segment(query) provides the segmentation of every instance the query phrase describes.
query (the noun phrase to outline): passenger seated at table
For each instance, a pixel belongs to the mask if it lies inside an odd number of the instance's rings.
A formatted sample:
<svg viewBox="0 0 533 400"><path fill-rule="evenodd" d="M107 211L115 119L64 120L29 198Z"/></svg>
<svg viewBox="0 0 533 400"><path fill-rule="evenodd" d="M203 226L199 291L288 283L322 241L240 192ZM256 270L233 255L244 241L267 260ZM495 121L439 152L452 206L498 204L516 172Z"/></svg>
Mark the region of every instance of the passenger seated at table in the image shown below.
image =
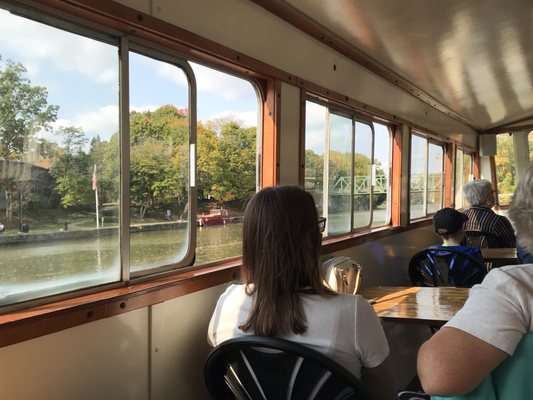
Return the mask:
<svg viewBox="0 0 533 400"><path fill-rule="evenodd" d="M529 367L525 368L522 374L515 375L511 386L486 385L486 379L496 379L500 376L500 371L492 372L496 367L514 353L520 342L529 343L530 335L525 338L526 334L533 332L533 264L519 265L505 266L491 271L480 285L476 285L471 289L469 298L461 310L420 348L418 359L418 369L420 380L426 392L432 395L454 396L470 392L477 387L476 392L488 387L497 392L495 398L512 399L531 398L531 392L526 397L518 396L514 391L524 387L526 392L533 390ZM509 216L513 222L521 245L533 255L533 164L531 164L519 183L510 205ZM503 387L513 390L514 394L498 392ZM502 367L511 366L513 359L510 359Z"/></svg>
<svg viewBox="0 0 533 400"><path fill-rule="evenodd" d="M323 353L353 373L356 377L361 378L376 399L396 399L389 359L389 347L380 322L372 306L362 296L336 293L324 287L319 267L319 257L324 218L319 220L313 196L298 186L277 186L262 189L250 200L244 213L242 248L242 268L243 284L232 284L219 299L209 325L208 340L213 347L231 338L250 334L277 337L307 345Z"/></svg>
<svg viewBox="0 0 533 400"><path fill-rule="evenodd" d="M478 259L483 263L484 261L480 249L478 248L467 246L461 244L464 239L465 235L463 227L464 223L468 220L468 216L452 208L443 208L434 215L433 220L435 231L440 237L442 241L441 246L455 249L468 254Z"/></svg>
<svg viewBox="0 0 533 400"><path fill-rule="evenodd" d="M506 217L497 214L491 209L495 204L494 192L491 182L481 179L466 183L463 189L464 195L471 207L464 212L468 216L468 220L464 225L464 231L478 231L485 232L494 236L496 244L490 244L489 247L516 247L516 239L514 230L510 222Z"/></svg>

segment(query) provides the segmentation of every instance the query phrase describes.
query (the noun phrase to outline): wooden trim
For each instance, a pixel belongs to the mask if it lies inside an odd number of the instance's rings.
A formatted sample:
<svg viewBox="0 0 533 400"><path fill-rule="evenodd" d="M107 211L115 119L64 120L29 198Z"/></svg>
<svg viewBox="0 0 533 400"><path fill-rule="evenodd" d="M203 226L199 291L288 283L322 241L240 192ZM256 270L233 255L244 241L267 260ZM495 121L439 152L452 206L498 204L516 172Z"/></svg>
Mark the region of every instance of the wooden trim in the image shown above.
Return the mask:
<svg viewBox="0 0 533 400"><path fill-rule="evenodd" d="M300 115L299 138L299 149L300 147L299 156L299 178L298 176L300 186L305 188L305 150L306 142L305 138L306 126L306 117L307 109L306 111L307 93L302 87L300 90Z"/></svg>
<svg viewBox="0 0 533 400"><path fill-rule="evenodd" d="M454 193L454 189L453 185L455 181L455 175L456 161L455 154L457 147L455 143L450 143L445 145L444 170L444 207L454 207L455 200L452 196Z"/></svg>
<svg viewBox="0 0 533 400"><path fill-rule="evenodd" d="M392 178L391 187L391 222L393 226L401 225L401 206L402 184L402 163L403 155L402 151L403 141L403 125L397 125L393 128L392 137L392 163L391 180Z"/></svg>
<svg viewBox="0 0 533 400"><path fill-rule="evenodd" d="M494 193L495 201L495 206L499 206L499 198L498 194L499 192L498 188L497 175L496 169L495 156L490 156L489 158L490 172L490 180L495 190L495 195Z"/></svg>
<svg viewBox="0 0 533 400"><path fill-rule="evenodd" d="M479 152L476 152L472 154L473 156L473 170L472 172L474 179L480 179L480 157Z"/></svg>
<svg viewBox="0 0 533 400"><path fill-rule="evenodd" d="M201 290L223 284L240 278L240 260L175 274L153 281L145 282L129 286L56 302L23 310L0 315L0 347L6 346L91 322L121 314L152 305Z"/></svg>
<svg viewBox="0 0 533 400"><path fill-rule="evenodd" d="M370 242L396 234L431 225L432 221L432 217L426 217L426 218L415 221L406 226L388 226L375 228L368 231L361 231L348 234L324 238L322 244L322 254L327 254L348 249L365 243Z"/></svg>
<svg viewBox="0 0 533 400"><path fill-rule="evenodd" d="M280 101L281 81L268 81L266 87L266 97L263 103L263 129L261 155L261 187L273 186L279 182L279 166L280 152L279 143L280 109Z"/></svg>

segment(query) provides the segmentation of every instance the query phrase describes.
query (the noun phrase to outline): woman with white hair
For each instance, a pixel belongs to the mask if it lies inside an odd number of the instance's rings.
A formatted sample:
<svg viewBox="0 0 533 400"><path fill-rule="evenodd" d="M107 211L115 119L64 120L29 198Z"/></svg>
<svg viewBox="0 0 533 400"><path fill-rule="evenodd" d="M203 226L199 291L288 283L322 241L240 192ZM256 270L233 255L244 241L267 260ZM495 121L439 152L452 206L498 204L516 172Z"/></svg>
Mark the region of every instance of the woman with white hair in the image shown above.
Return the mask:
<svg viewBox="0 0 533 400"><path fill-rule="evenodd" d="M418 357L418 372L424 390L429 394L435 396L455 396L470 392L480 384L502 361L511 356L526 334L533 332L533 264L506 266L491 270L480 285L474 286L464 307L443 327L425 343L421 347ZM509 215L515 226L519 242L529 253L533 255L533 162L520 181L510 205ZM530 398L531 392L524 397L515 393L533 390L528 368L522 373L516 375L511 389L514 394L498 392L499 398ZM501 387L494 385L495 391L504 388L510 389L509 385Z"/></svg>
<svg viewBox="0 0 533 400"><path fill-rule="evenodd" d="M495 238L491 244L489 240L490 247L516 247L516 237L512 225L506 217L496 214L492 209L495 203L494 191L491 182L483 179L479 179L467 183L464 187L464 196L470 204L470 208L464 213L468 216L468 220L463 227L465 231L482 231L490 234Z"/></svg>

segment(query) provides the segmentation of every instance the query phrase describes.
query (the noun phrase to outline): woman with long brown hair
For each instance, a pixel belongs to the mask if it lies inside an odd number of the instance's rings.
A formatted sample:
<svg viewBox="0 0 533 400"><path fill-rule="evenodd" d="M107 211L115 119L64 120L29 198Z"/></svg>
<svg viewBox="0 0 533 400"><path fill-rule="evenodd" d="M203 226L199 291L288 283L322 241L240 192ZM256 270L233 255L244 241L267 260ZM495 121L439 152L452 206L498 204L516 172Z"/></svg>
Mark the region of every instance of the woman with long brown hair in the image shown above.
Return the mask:
<svg viewBox="0 0 533 400"><path fill-rule="evenodd" d="M324 219L318 217L314 200L310 194L298 186L276 186L263 189L252 198L246 208L243 225L243 284L232 284L219 299L209 326L208 339L211 345L215 346L231 338L248 334L279 337L310 346L332 358L364 381L374 393L380 393L379 399L396 398L391 382L388 361L389 348L382 327L371 305L359 295L336 294L324 287L319 267L319 257Z"/></svg>

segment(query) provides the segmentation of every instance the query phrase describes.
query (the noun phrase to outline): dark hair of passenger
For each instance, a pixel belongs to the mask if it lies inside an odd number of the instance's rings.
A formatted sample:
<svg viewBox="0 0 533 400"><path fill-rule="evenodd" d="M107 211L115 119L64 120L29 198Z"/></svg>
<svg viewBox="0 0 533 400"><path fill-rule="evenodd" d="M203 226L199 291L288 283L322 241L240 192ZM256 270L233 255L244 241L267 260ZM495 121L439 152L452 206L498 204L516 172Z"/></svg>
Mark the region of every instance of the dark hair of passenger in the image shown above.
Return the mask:
<svg viewBox="0 0 533 400"><path fill-rule="evenodd" d="M287 185L265 188L255 194L246 207L243 224L243 275L247 293L253 296L252 306L248 318L239 328L246 332L250 331L257 335L268 336L275 336L292 333L299 334L304 333L307 328L305 313L301 297L302 293L331 294L323 285L319 267L319 255L321 243L321 236L317 222L317 210L312 196L300 187Z"/></svg>

